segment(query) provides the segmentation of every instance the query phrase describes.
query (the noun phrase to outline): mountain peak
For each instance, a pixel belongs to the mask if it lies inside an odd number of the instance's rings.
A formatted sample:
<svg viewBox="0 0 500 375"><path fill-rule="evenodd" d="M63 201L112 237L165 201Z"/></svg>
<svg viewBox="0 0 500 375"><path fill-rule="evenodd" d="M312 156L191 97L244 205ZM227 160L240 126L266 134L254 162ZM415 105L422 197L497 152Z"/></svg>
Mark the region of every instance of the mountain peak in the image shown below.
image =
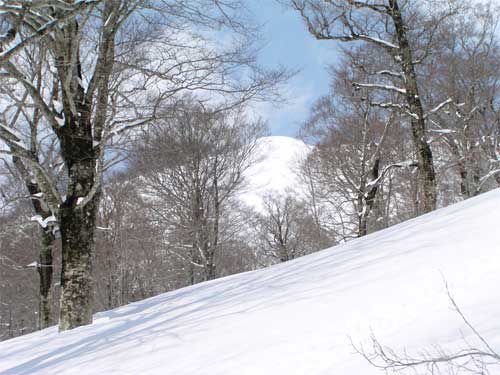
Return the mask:
<svg viewBox="0 0 500 375"><path fill-rule="evenodd" d="M294 192L299 195L304 191L304 187L298 175L300 164L307 156L312 148L301 140L294 138L282 136L271 136L258 139L255 154L256 163L249 168L244 174L248 184L241 197L244 202L258 210L262 209L262 199L267 194L284 194L288 192Z"/></svg>

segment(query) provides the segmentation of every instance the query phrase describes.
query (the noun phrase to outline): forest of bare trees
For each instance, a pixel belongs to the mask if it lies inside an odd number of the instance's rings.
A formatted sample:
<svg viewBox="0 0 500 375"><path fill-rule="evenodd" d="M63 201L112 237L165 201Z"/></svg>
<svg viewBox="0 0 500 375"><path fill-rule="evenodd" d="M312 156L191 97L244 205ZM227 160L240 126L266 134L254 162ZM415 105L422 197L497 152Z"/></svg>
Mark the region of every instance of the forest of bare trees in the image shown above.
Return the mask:
<svg viewBox="0 0 500 375"><path fill-rule="evenodd" d="M59 330L69 329L92 322L94 288L92 280L92 263L96 223L105 171L122 157L119 150L135 138L133 131L167 115L158 108L173 107L183 92L196 91L210 93L211 99L220 110L240 105L253 98L273 96L273 88L286 78L286 71L265 71L255 64L252 28L238 21L240 7L237 1L221 4L217 1L192 1L152 2L140 1L99 1L65 6L63 2L22 2L6 6L2 19L4 28L2 64L2 120L0 136L6 148L1 153L12 156L12 167L24 183L41 229L39 267L48 271L42 273L41 294L47 293L52 277L52 255L57 231L60 236L61 270L59 317ZM226 35L234 34L233 42L221 47L210 41L209 36L227 29ZM45 301L40 322L50 322L50 303ZM243 77L239 72L243 69L250 72Z"/></svg>
<svg viewBox="0 0 500 375"><path fill-rule="evenodd" d="M59 323L60 331L92 323L92 314L189 285L290 260L362 236L500 186L500 48L496 27L499 12L492 4L474 5L462 1L379 1L279 0L300 18L316 43L331 43L339 58L328 66L331 90L314 103L298 134L310 150L293 170L302 185L291 191L266 193L260 207L251 207L239 198L249 185L244 173L260 160L259 138L268 134L266 120L249 116L248 103L281 100L280 87L294 74L281 67L270 71L258 65L258 24L250 22L243 1L192 0L148 1L141 0L33 1L19 0L0 4L0 268L0 341Z"/></svg>

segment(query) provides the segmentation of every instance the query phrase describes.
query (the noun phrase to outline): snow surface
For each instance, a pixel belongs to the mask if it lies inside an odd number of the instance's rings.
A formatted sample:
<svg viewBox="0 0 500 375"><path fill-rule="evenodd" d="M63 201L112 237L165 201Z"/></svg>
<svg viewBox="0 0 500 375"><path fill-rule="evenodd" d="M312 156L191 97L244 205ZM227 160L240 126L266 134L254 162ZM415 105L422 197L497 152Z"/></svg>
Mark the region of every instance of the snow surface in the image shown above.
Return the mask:
<svg viewBox="0 0 500 375"><path fill-rule="evenodd" d="M420 350L436 344L455 347L462 343L462 334L467 337L471 334L451 307L444 285L445 278L456 301L476 328L494 345L500 345L500 302L497 291L500 280L500 247L498 239L498 224L500 220L500 189L491 192L351 242L283 264L192 286L96 315L94 324L60 334L53 328L0 343L0 374L140 374L144 375L187 374L227 375L294 374L380 374L355 352L350 343L366 343L372 331L382 343L396 349Z"/></svg>
<svg viewBox="0 0 500 375"><path fill-rule="evenodd" d="M307 145L302 141L294 138L282 136L270 136L261 138L258 140L256 149L253 156L257 162L244 172L244 176L248 185L243 191L240 197L244 203L258 210L262 210L262 200L268 194L283 194L290 193L301 194L304 188L297 174L300 163L307 155L312 147Z"/></svg>

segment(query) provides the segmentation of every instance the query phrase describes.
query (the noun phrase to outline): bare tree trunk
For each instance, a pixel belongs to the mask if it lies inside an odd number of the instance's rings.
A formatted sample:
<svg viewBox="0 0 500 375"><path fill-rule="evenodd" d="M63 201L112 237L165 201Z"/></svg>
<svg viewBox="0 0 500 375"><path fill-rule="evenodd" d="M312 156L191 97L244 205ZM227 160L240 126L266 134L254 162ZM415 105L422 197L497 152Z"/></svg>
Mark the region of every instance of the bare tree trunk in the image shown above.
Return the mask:
<svg viewBox="0 0 500 375"><path fill-rule="evenodd" d="M60 225L62 245L62 262L59 330L62 331L92 323L93 299L92 261L94 248L94 234L96 215L100 194L95 194L91 200L82 205L83 199L88 195L94 184L96 176L96 159L92 144L92 130L89 119L82 116L79 121L75 118L67 119L71 124L63 127L60 135L62 154L68 169L68 189L67 196L60 209ZM81 114L86 110L85 105L79 105ZM79 131L72 130L65 132L73 128Z"/></svg>
<svg viewBox="0 0 500 375"><path fill-rule="evenodd" d="M40 278L40 282L39 286L40 292L39 321L39 329L43 329L51 326L53 322L52 317L52 296L51 292L52 288L53 268L53 252L55 237L50 229L46 230L42 230L42 239L41 243L42 247L40 251L38 272Z"/></svg>
<svg viewBox="0 0 500 375"><path fill-rule="evenodd" d="M219 226L221 203L220 199L219 192L218 169L217 171L219 160L217 155L215 158L213 176L214 212L213 222L211 228L212 232L209 237L213 238L208 247L207 262L206 264L207 280L212 280L216 278L216 269L215 258L219 243Z"/></svg>
<svg viewBox="0 0 500 375"><path fill-rule="evenodd" d="M196 283L195 274L195 268L194 264L196 253L195 243L194 242L191 249L190 249L188 271L188 278L190 285L194 285Z"/></svg>
<svg viewBox="0 0 500 375"><path fill-rule="evenodd" d="M201 256L206 254L204 249L203 224L204 209L202 205L202 199L198 181L196 179L195 186L193 193L191 213L192 217L192 234L193 240L191 256L191 263L190 276L192 286L198 282L198 273L195 265L202 265L207 261ZM201 276L203 281L204 274L202 274Z"/></svg>
<svg viewBox="0 0 500 375"><path fill-rule="evenodd" d="M362 237L366 235L367 233L367 208L365 205L363 195L365 194L360 192L359 194L358 192L358 200L357 198L358 204L358 237Z"/></svg>
<svg viewBox="0 0 500 375"><path fill-rule="evenodd" d="M216 278L216 269L215 258L217 246L210 244L207 256L206 269L206 280L212 280Z"/></svg>
<svg viewBox="0 0 500 375"><path fill-rule="evenodd" d="M82 208L68 206L66 201L61 210L62 267L61 274L61 286L59 330L63 331L91 323L93 310L92 275L92 262L94 243L95 211L96 207L95 202L90 202Z"/></svg>
<svg viewBox="0 0 500 375"><path fill-rule="evenodd" d="M55 240L55 236L52 231L52 226L50 225L44 228L40 228L41 236L39 255L39 264L37 270L39 274L39 305L38 328L43 329L52 325L52 298L51 293L52 289L53 269L53 252ZM41 192L39 185L33 182L27 169L20 158L14 157L13 160L14 164L24 181L24 183L31 197L31 204L36 215L40 215L44 221L52 215L50 211L38 196Z"/></svg>
<svg viewBox="0 0 500 375"><path fill-rule="evenodd" d="M468 174L463 162L459 162L458 164L460 179L460 189L461 193L464 198L467 198L471 196L471 193L469 187L468 178Z"/></svg>
<svg viewBox="0 0 500 375"><path fill-rule="evenodd" d="M380 184L376 183L367 191L363 190L361 197L362 206L363 208L361 214L359 214L359 220L358 237L364 236L368 234L368 219L371 212L372 211ZM372 168L371 175L371 181L378 181L380 174L380 159L376 159Z"/></svg>
<svg viewBox="0 0 500 375"><path fill-rule="evenodd" d="M206 260L204 272L204 281L212 280L216 278L216 267L214 262L215 254L215 250L212 246L207 244L206 255Z"/></svg>
<svg viewBox="0 0 500 375"><path fill-rule="evenodd" d="M393 20L399 44L400 52L401 64L405 77L406 100L412 114L411 121L412 137L418 160L420 198L419 211L424 213L432 211L436 208L437 199L436 180L432 152L426 138L426 126L423 107L419 94L412 52L407 36L405 25L402 16L397 0L389 0L391 16Z"/></svg>

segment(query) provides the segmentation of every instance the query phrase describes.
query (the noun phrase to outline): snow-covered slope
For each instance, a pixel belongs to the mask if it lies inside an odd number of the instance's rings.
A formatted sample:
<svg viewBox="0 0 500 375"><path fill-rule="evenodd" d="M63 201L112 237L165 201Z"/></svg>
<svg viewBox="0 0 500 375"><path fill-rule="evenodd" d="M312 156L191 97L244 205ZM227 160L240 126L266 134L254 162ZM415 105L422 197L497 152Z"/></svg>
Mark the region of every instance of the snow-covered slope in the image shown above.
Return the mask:
<svg viewBox="0 0 500 375"><path fill-rule="evenodd" d="M383 344L395 348L423 349L438 344L446 346L460 344L462 335L468 337L470 333L450 306L443 280L447 281L456 301L478 330L494 345L500 345L500 299L497 287L500 283L500 244L498 230L500 219L500 189L357 240L283 264L182 289L98 315L94 324L61 334L51 329L0 343L0 374L57 374L226 375L310 375L323 374L368 375L381 373L353 351L351 343L366 343L372 331Z"/></svg>
<svg viewBox="0 0 500 375"><path fill-rule="evenodd" d="M271 193L284 194L290 191L294 191L299 194L304 188L301 183L297 174L300 162L305 158L311 149L311 146L306 145L303 141L289 137L279 136L262 137L258 141L254 157L257 162L245 171L244 176L248 184L241 194L241 198L243 202L257 209L262 209L262 200L265 195Z"/></svg>

